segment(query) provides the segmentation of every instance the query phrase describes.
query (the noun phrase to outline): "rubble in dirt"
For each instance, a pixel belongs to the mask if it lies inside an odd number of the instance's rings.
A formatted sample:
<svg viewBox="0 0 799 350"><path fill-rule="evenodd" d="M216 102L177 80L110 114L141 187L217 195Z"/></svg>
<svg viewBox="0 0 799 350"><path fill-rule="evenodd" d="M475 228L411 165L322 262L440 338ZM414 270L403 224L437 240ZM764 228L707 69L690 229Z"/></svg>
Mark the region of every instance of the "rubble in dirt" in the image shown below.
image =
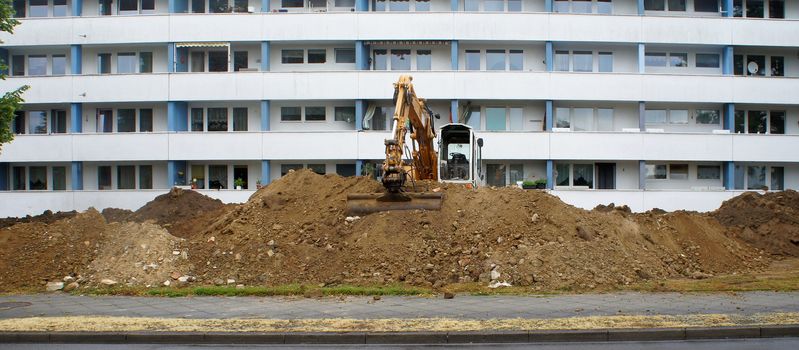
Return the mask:
<svg viewBox="0 0 799 350"><path fill-rule="evenodd" d="M0 229L6 228L19 223L26 223L37 222L49 224L50 223L77 215L77 211L61 212L53 212L49 210L45 210L42 214L34 216L18 217L11 217L0 219Z"/></svg>
<svg viewBox="0 0 799 350"><path fill-rule="evenodd" d="M771 254L790 256L799 256L799 192L791 190L761 194L754 192L747 192L724 202L720 208L711 214L724 225L729 227L731 232L743 240L754 246L762 249Z"/></svg>
<svg viewBox="0 0 799 350"><path fill-rule="evenodd" d="M441 211L402 211L378 213L348 220L345 211L346 194L381 192L380 184L368 178L344 178L334 175L317 175L310 171L296 171L258 192L246 203L228 212L187 241L191 260L202 281L218 283L229 278L248 284L323 283L375 284L402 282L414 285L440 287L450 283L506 281L513 285L532 286L547 289L585 289L631 283L635 281L676 277L701 278L716 274L762 268L768 261L754 249L725 234L725 228L710 216L684 213L659 215L654 213L632 214L624 210L587 211L567 205L548 193L510 188L483 188L471 191L462 186L441 184L445 199Z"/></svg>
<svg viewBox="0 0 799 350"><path fill-rule="evenodd" d="M195 191L173 188L170 192L159 196L149 202L126 218L129 221L141 222L152 221L159 225L168 228L178 223L184 222L213 211L223 208L225 204L219 200L205 196Z"/></svg>
<svg viewBox="0 0 799 350"><path fill-rule="evenodd" d="M108 223L117 222L124 222L128 221L128 219L133 213L133 211L125 209L113 208L107 208L103 209L101 213Z"/></svg>

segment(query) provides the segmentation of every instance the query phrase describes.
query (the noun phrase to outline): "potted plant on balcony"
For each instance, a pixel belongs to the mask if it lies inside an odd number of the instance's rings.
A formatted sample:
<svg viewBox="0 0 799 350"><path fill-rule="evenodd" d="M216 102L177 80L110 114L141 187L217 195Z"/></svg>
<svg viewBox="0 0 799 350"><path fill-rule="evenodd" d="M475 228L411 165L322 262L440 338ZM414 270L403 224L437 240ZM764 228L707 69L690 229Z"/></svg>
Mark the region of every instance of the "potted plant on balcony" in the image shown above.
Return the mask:
<svg viewBox="0 0 799 350"><path fill-rule="evenodd" d="M545 189L547 184L547 180L542 178L536 181L535 182L535 188L540 189Z"/></svg>
<svg viewBox="0 0 799 350"><path fill-rule="evenodd" d="M236 178L234 181L234 185L237 191L238 190L242 190L243 187L245 183L244 182L242 178Z"/></svg>
<svg viewBox="0 0 799 350"><path fill-rule="evenodd" d="M262 180L257 180L256 183L256 189L261 189L263 187L261 181Z"/></svg>
<svg viewBox="0 0 799 350"><path fill-rule="evenodd" d="M535 189L536 187L536 182L531 180L524 180L522 183L522 188L525 189Z"/></svg>

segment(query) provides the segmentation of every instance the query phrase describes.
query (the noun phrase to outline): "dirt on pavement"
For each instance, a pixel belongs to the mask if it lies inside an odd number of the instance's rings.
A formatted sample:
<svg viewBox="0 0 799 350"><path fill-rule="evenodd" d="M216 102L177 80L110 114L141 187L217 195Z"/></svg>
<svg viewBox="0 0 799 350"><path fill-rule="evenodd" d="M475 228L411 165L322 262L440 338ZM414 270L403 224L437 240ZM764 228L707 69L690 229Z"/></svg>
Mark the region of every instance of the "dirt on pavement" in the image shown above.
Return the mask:
<svg viewBox="0 0 799 350"><path fill-rule="evenodd" d="M39 223L19 224L0 230L0 291L37 287L70 274L83 277L83 285L99 285L102 279L111 279L121 285L160 285L169 280L172 286L180 276L189 283L208 284L280 285L285 283L378 285L395 283L438 288L454 283L508 283L515 286L528 286L537 291L610 289L639 281L687 277L699 279L721 274L761 271L773 260L769 253L782 254L740 234L743 229L774 235L777 225L790 225L797 206L796 193L789 191L761 196L754 203L746 193L711 213L653 211L636 215L624 207L606 206L589 211L570 206L543 191L485 187L475 190L452 184L422 183L418 187L436 189L445 195L442 211L402 211L375 213L360 217L346 216L346 194L382 192L382 186L370 178L321 175L306 170L292 172L255 193L245 204L226 205L190 190L175 190L156 199L123 220L129 223L109 223L95 210L49 224ZM769 208L768 212L786 213L751 224L729 210L747 211L746 205Z"/></svg>

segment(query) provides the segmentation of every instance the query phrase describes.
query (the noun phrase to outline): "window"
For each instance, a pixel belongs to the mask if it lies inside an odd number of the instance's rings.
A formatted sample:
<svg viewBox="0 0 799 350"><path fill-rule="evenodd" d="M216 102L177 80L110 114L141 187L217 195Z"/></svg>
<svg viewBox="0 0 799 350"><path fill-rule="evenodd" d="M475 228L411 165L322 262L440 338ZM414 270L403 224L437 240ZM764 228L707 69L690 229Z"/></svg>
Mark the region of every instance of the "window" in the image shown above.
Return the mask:
<svg viewBox="0 0 799 350"><path fill-rule="evenodd" d="M117 56L118 60L117 61L117 73L121 74L125 74L136 73L136 68L137 62L135 53L118 53Z"/></svg>
<svg viewBox="0 0 799 350"><path fill-rule="evenodd" d="M410 1L406 0L389 0L389 11L402 11L406 12L409 11L410 7Z"/></svg>
<svg viewBox="0 0 799 350"><path fill-rule="evenodd" d="M139 109L139 132L153 132L153 110L148 108L149 109Z"/></svg>
<svg viewBox="0 0 799 350"><path fill-rule="evenodd" d="M208 113L207 122L207 131L228 131L228 122L227 118L228 108L208 108L207 115Z"/></svg>
<svg viewBox="0 0 799 350"><path fill-rule="evenodd" d="M523 60L523 50L509 50L509 70L514 71L522 71L524 67Z"/></svg>
<svg viewBox="0 0 799 350"><path fill-rule="evenodd" d="M484 11L487 12L503 12L504 10L504 0L484 0Z"/></svg>
<svg viewBox="0 0 799 350"><path fill-rule="evenodd" d="M335 0L334 5L336 7L345 7L354 8L355 6L355 0Z"/></svg>
<svg viewBox="0 0 799 350"><path fill-rule="evenodd" d="M645 120L646 124L665 124L667 120L667 114L666 110L649 110L649 109L645 111Z"/></svg>
<svg viewBox="0 0 799 350"><path fill-rule="evenodd" d="M571 118L571 127L572 131L589 131L593 130L593 108L573 108Z"/></svg>
<svg viewBox="0 0 799 350"><path fill-rule="evenodd" d="M771 56L771 72L770 76L784 76L784 57L780 56Z"/></svg>
<svg viewBox="0 0 799 350"><path fill-rule="evenodd" d="M336 174L337 174L343 177L355 176L356 174L356 168L355 164L336 164Z"/></svg>
<svg viewBox="0 0 799 350"><path fill-rule="evenodd" d="M509 126L509 130L514 131L519 131L523 130L524 119L523 116L523 108L509 108L508 111Z"/></svg>
<svg viewBox="0 0 799 350"><path fill-rule="evenodd" d="M746 132L746 128L745 111L736 110L734 113L735 133L744 133Z"/></svg>
<svg viewBox="0 0 799 350"><path fill-rule="evenodd" d="M764 5L763 0L746 0L746 17L755 18L764 18Z"/></svg>
<svg viewBox="0 0 799 350"><path fill-rule="evenodd" d="M588 51L574 51L573 56L573 72L589 72L593 71L593 57L592 52Z"/></svg>
<svg viewBox="0 0 799 350"><path fill-rule="evenodd" d="M486 107L486 130L493 131L506 131L506 122L505 107L498 108Z"/></svg>
<svg viewBox="0 0 799 350"><path fill-rule="evenodd" d="M415 3L415 11L420 12L426 12L430 11L430 0L416 0Z"/></svg>
<svg viewBox="0 0 799 350"><path fill-rule="evenodd" d="M248 12L248 0L234 0L233 9L234 12L244 13Z"/></svg>
<svg viewBox="0 0 799 350"><path fill-rule="evenodd" d="M248 131L248 109L245 107L238 107L233 109L233 131Z"/></svg>
<svg viewBox="0 0 799 350"><path fill-rule="evenodd" d="M205 169L204 165L192 165L191 168L192 184L194 188L201 189L205 189Z"/></svg>
<svg viewBox="0 0 799 350"><path fill-rule="evenodd" d="M505 70L505 50L486 50L486 70Z"/></svg>
<svg viewBox="0 0 799 350"><path fill-rule="evenodd" d="M239 71L242 69L247 69L248 67L248 51L235 51L234 54L234 71Z"/></svg>
<svg viewBox="0 0 799 350"><path fill-rule="evenodd" d="M565 164L557 163L555 171L555 186L570 186L570 164Z"/></svg>
<svg viewBox="0 0 799 350"><path fill-rule="evenodd" d="M554 12L559 13L568 13L570 8L569 5L569 1L567 0L555 0L554 3L554 9L553 7Z"/></svg>
<svg viewBox="0 0 799 350"><path fill-rule="evenodd" d="M572 12L575 13L592 13L592 8L591 10L592 5L591 0L572 0Z"/></svg>
<svg viewBox="0 0 799 350"><path fill-rule="evenodd" d="M28 75L35 76L47 75L47 57L43 55L28 55Z"/></svg>
<svg viewBox="0 0 799 350"><path fill-rule="evenodd" d="M228 12L228 5L227 0L209 0L208 9L210 13L224 13Z"/></svg>
<svg viewBox="0 0 799 350"><path fill-rule="evenodd" d="M383 49L376 49L373 51L374 57L373 62L374 70L387 70L388 65L387 60L387 50Z"/></svg>
<svg viewBox="0 0 799 350"><path fill-rule="evenodd" d="M427 71L431 70L431 50L416 50L416 69L422 71Z"/></svg>
<svg viewBox="0 0 799 350"><path fill-rule="evenodd" d="M514 185L521 181L524 181L524 169L523 164L511 164L509 165L509 169L510 185Z"/></svg>
<svg viewBox="0 0 799 350"><path fill-rule="evenodd" d="M191 72L205 72L205 52L191 52Z"/></svg>
<svg viewBox="0 0 799 350"><path fill-rule="evenodd" d="M672 180L688 180L688 164L669 164L669 178Z"/></svg>
<svg viewBox="0 0 799 350"><path fill-rule="evenodd" d="M209 51L208 54L208 72L228 72L228 53L225 51Z"/></svg>
<svg viewBox="0 0 799 350"><path fill-rule="evenodd" d="M770 134L785 134L785 122L786 120L785 111L770 111L770 118L769 122L770 128Z"/></svg>
<svg viewBox="0 0 799 350"><path fill-rule="evenodd" d="M665 11L665 1L663 0L644 0L644 6L645 10L652 11Z"/></svg>
<svg viewBox="0 0 799 350"><path fill-rule="evenodd" d="M697 180L721 180L721 167L714 165L697 165Z"/></svg>
<svg viewBox="0 0 799 350"><path fill-rule="evenodd" d="M612 14L613 10L613 5L611 0L597 0L596 7L597 5L597 13L600 14Z"/></svg>
<svg viewBox="0 0 799 350"><path fill-rule="evenodd" d="M570 108L562 108L560 107L555 109L556 118L555 121L555 127L560 128L570 128Z"/></svg>
<svg viewBox="0 0 799 350"><path fill-rule="evenodd" d="M109 109L98 109L96 116L96 133L108 133L112 132L113 128L113 110Z"/></svg>
<svg viewBox="0 0 799 350"><path fill-rule="evenodd" d="M784 167L771 167L771 185L770 190L784 190Z"/></svg>
<svg viewBox="0 0 799 350"><path fill-rule="evenodd" d="M29 121L29 134L47 134L47 113L44 111L28 111Z"/></svg>
<svg viewBox="0 0 799 350"><path fill-rule="evenodd" d="M65 75L66 73L66 59L65 55L53 55L52 58L52 74L55 75Z"/></svg>
<svg viewBox="0 0 799 350"><path fill-rule="evenodd" d="M15 18L25 18L26 16L26 5L24 0L13 0L14 19Z"/></svg>
<svg viewBox="0 0 799 350"><path fill-rule="evenodd" d="M60 166L53 166L52 169L53 184L52 185L54 191L61 191L66 190L66 167Z"/></svg>
<svg viewBox="0 0 799 350"><path fill-rule="evenodd" d="M340 121L349 123L354 125L355 119L355 107L334 107L334 121Z"/></svg>
<svg viewBox="0 0 799 350"><path fill-rule="evenodd" d="M465 58L466 70L481 70L481 65L480 50L465 50Z"/></svg>
<svg viewBox="0 0 799 350"><path fill-rule="evenodd" d="M47 167L43 166L30 166L29 169L29 190L47 190Z"/></svg>
<svg viewBox="0 0 799 350"><path fill-rule="evenodd" d="M117 166L117 189L135 189L135 166L129 165L124 166Z"/></svg>
<svg viewBox="0 0 799 350"><path fill-rule="evenodd" d="M613 118L614 110L610 109L599 108L597 111L597 126L596 131L613 131Z"/></svg>
<svg viewBox="0 0 799 350"><path fill-rule="evenodd" d="M669 56L669 66L672 67L688 67L688 57L687 53L670 53Z"/></svg>
<svg viewBox="0 0 799 350"><path fill-rule="evenodd" d="M554 59L554 71L569 71L569 51L556 51Z"/></svg>
<svg viewBox="0 0 799 350"><path fill-rule="evenodd" d="M203 108L191 108L191 131L197 131L201 132L204 131L204 112Z"/></svg>
<svg viewBox="0 0 799 350"><path fill-rule="evenodd" d="M613 56L612 52L599 52L598 55L599 63L598 61L599 67L599 72L613 72Z"/></svg>
<svg viewBox="0 0 799 350"><path fill-rule="evenodd" d="M97 166L98 182L98 190L112 190L111 166Z"/></svg>
<svg viewBox="0 0 799 350"><path fill-rule="evenodd" d="M700 110L696 110L696 124L712 124L716 125L720 124L720 114L718 110L704 110L698 109Z"/></svg>
<svg viewBox="0 0 799 350"><path fill-rule="evenodd" d="M785 18L785 4L783 0L769 0L769 18ZM774 189L773 187L772 185L772 189Z"/></svg>
<svg viewBox="0 0 799 350"><path fill-rule="evenodd" d="M486 181L488 186L502 187L506 185L506 179L505 164L486 164Z"/></svg>
<svg viewBox="0 0 799 350"><path fill-rule="evenodd" d="M191 2L191 12L194 13L205 13L205 0L190 0Z"/></svg>
<svg viewBox="0 0 799 350"><path fill-rule="evenodd" d="M374 10L377 11L385 11L386 7L386 0L375 0L374 5Z"/></svg>
<svg viewBox="0 0 799 350"><path fill-rule="evenodd" d="M403 49L391 49L391 70L406 70L404 71L410 70L410 63L411 57L410 55L411 51Z"/></svg>
<svg viewBox="0 0 799 350"><path fill-rule="evenodd" d="M324 49L308 49L308 63L317 64L327 63L326 62L326 50Z"/></svg>
<svg viewBox="0 0 799 350"><path fill-rule="evenodd" d="M155 0L141 0L141 8L142 12L148 12L146 13L154 12L155 10Z"/></svg>
<svg viewBox="0 0 799 350"><path fill-rule="evenodd" d="M326 174L326 168L325 164L308 164L308 168L312 171L317 174L322 175Z"/></svg>
<svg viewBox="0 0 799 350"><path fill-rule="evenodd" d="M119 3L119 11L122 12L129 11L133 11L137 12L138 10L138 5L137 0L120 0Z"/></svg>
<svg viewBox="0 0 799 350"><path fill-rule="evenodd" d="M228 188L228 182L227 165L208 165L209 185L209 189L223 189Z"/></svg>
<svg viewBox="0 0 799 350"><path fill-rule="evenodd" d="M593 186L593 170L594 166L591 164L572 164L573 172L573 186L577 186L586 187L592 190Z"/></svg>
<svg viewBox="0 0 799 350"><path fill-rule="evenodd" d="M247 189L248 187L248 167L245 165L241 165L239 166L234 166L233 170L233 174L234 184L235 186L235 181L241 180L242 184L240 185L242 189Z"/></svg>
<svg viewBox="0 0 799 350"><path fill-rule="evenodd" d="M281 7L286 8L302 8L304 5L304 1L302 0L281 0Z"/></svg>
<svg viewBox="0 0 799 350"><path fill-rule="evenodd" d="M152 166L150 165L139 165L139 189L152 189L153 185Z"/></svg>
<svg viewBox="0 0 799 350"><path fill-rule="evenodd" d="M719 12L718 0L694 0L694 10L697 12Z"/></svg>
<svg viewBox="0 0 799 350"><path fill-rule="evenodd" d="M464 10L468 12L475 12L479 11L479 0L464 0Z"/></svg>
<svg viewBox="0 0 799 350"><path fill-rule="evenodd" d="M285 176L287 174L291 171L294 171L303 169L303 165L301 164L281 164L281 176Z"/></svg>
<svg viewBox="0 0 799 350"><path fill-rule="evenodd" d="M67 133L67 114L65 110L53 110L51 114L52 118L51 123L51 133Z"/></svg>
<svg viewBox="0 0 799 350"><path fill-rule="evenodd" d="M117 115L117 132L135 132L135 109L119 109Z"/></svg>
<svg viewBox="0 0 799 350"><path fill-rule="evenodd" d="M334 50L335 56L335 63L355 63L355 50L350 48L337 48Z"/></svg>
<svg viewBox="0 0 799 350"><path fill-rule="evenodd" d="M367 124L370 130L386 130L387 122L391 120L394 112L394 107L377 107L374 111L374 113L368 121ZM366 118L370 117L367 114Z"/></svg>
<svg viewBox="0 0 799 350"><path fill-rule="evenodd" d="M300 64L304 63L304 54L303 50L299 49L286 49L281 51L281 63L286 64Z"/></svg>
<svg viewBox="0 0 799 350"><path fill-rule="evenodd" d="M522 8L522 1L520 0L508 0L507 4L508 6L508 12L521 12Z"/></svg>
<svg viewBox="0 0 799 350"><path fill-rule="evenodd" d="M661 179L667 179L667 166L664 164L646 164L646 179L652 179L656 180Z"/></svg>
<svg viewBox="0 0 799 350"><path fill-rule="evenodd" d="M720 56L717 54L706 54L696 53L696 67L701 68L720 68Z"/></svg>
<svg viewBox="0 0 799 350"><path fill-rule="evenodd" d="M301 108L299 107L281 107L281 121L301 121Z"/></svg>
<svg viewBox="0 0 799 350"><path fill-rule="evenodd" d="M48 0L29 0L29 17L48 17Z"/></svg>
<svg viewBox="0 0 799 350"><path fill-rule="evenodd" d="M670 110L669 113L669 122L672 124L687 124L688 122L688 111L686 110Z"/></svg>
<svg viewBox="0 0 799 350"><path fill-rule="evenodd" d="M26 190L26 167L12 167L12 176L13 180L12 189L15 190Z"/></svg>
<svg viewBox="0 0 799 350"><path fill-rule="evenodd" d="M645 66L650 67L666 67L666 53L658 53L646 52L645 55Z"/></svg>
<svg viewBox="0 0 799 350"><path fill-rule="evenodd" d="M109 53L100 53L102 54L98 54L98 74L110 74L111 72L111 54Z"/></svg>
<svg viewBox="0 0 799 350"><path fill-rule="evenodd" d="M23 55L13 55L12 58L12 75L15 76L24 76L25 74L25 56Z"/></svg>
<svg viewBox="0 0 799 350"><path fill-rule="evenodd" d="M113 0L99 0L99 6L98 10L100 15L104 16L108 16L112 14L113 10L113 5L112 7Z"/></svg>
<svg viewBox="0 0 799 350"><path fill-rule="evenodd" d="M747 166L747 189L752 190L758 190L764 188L766 185L766 166Z"/></svg>
<svg viewBox="0 0 799 350"><path fill-rule="evenodd" d="M305 121L326 121L326 107L313 106L315 107L305 107Z"/></svg>
<svg viewBox="0 0 799 350"><path fill-rule="evenodd" d="M753 134L762 134L766 133L766 129L768 114L766 111L748 111L747 115L748 129L748 133Z"/></svg>
<svg viewBox="0 0 799 350"><path fill-rule="evenodd" d="M765 56L761 55L747 55L747 61L745 69L746 69L747 75L760 76L765 76Z"/></svg>
<svg viewBox="0 0 799 350"><path fill-rule="evenodd" d="M744 74L743 63L743 56L741 55L734 55L733 62L733 74L735 75L739 75L739 76Z"/></svg>
<svg viewBox="0 0 799 350"><path fill-rule="evenodd" d="M24 134L25 132L25 124L26 126L25 119L25 113L24 111L17 110L15 113L14 118L12 123L12 127L14 134Z"/></svg>

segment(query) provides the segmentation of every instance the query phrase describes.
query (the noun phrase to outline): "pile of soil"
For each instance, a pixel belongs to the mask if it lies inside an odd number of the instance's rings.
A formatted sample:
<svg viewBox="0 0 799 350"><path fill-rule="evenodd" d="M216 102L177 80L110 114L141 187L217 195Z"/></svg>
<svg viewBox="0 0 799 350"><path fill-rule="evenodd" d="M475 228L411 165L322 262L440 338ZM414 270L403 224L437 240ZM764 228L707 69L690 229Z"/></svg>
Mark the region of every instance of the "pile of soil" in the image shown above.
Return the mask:
<svg viewBox="0 0 799 350"><path fill-rule="evenodd" d="M6 228L19 223L27 223L36 222L49 224L63 219L68 218L74 217L78 213L76 211L62 212L58 212L54 213L49 210L45 210L42 214L34 216L29 216L17 218L15 217L11 217L0 219L0 229Z"/></svg>
<svg viewBox="0 0 799 350"><path fill-rule="evenodd" d="M770 192L762 195L756 192L747 192L724 202L720 208L711 214L724 225L729 227L733 234L752 245L762 249L771 254L799 257L799 192L792 190L777 192Z"/></svg>
<svg viewBox="0 0 799 350"><path fill-rule="evenodd" d="M191 220L202 215L219 209L225 207L224 203L217 199L213 199L203 195L195 191L174 188L168 193L158 196L122 220L140 222L152 221L161 226L168 228L176 224Z"/></svg>
<svg viewBox="0 0 799 350"><path fill-rule="evenodd" d="M120 222L120 223L128 221L128 219L133 213L133 211L125 209L113 208L107 208L103 209L101 213L108 223L116 222Z"/></svg>
<svg viewBox="0 0 799 350"><path fill-rule="evenodd" d="M716 274L763 268L769 260L743 242L725 235L726 228L707 215L683 213L663 214L632 214L625 210L587 211L573 207L546 193L512 188L482 188L475 191L457 185L435 184L446 197L441 211L403 211L376 213L360 218L348 218L345 212L346 194L382 192L381 184L367 178L344 178L334 175L321 175L306 170L293 172L253 195L248 202L229 211L187 240L191 260L201 281L218 283L231 278L246 284L322 283L376 284L399 282L415 285L440 287L450 283L506 281L514 285L533 286L546 289L585 289L631 283L635 281L685 276L701 278Z"/></svg>

